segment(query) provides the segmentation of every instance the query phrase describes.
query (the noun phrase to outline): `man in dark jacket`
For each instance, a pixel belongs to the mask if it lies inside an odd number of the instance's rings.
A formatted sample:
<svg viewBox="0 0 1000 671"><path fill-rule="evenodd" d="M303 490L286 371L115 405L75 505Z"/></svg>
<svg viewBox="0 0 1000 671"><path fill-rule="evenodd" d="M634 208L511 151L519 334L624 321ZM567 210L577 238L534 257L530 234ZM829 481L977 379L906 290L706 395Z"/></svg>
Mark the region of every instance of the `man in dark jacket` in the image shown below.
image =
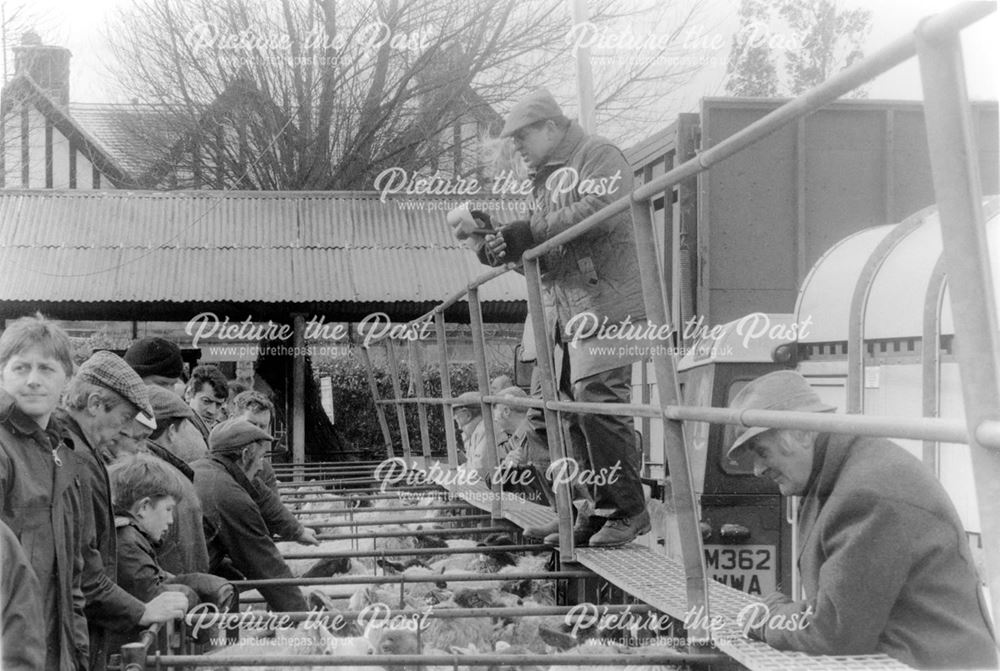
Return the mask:
<svg viewBox="0 0 1000 671"><path fill-rule="evenodd" d="M148 418L153 416L145 386L135 372L119 356L100 350L83 363L67 389L64 399L65 413L62 417L66 439L72 443L81 463L82 526L84 535L84 569L83 586L90 639L90 668L98 671L106 667L108 655L116 651L109 649L108 632L125 632L157 622L164 622L183 616L190 604L182 594L171 592L160 595L148 603L138 600L116 584L116 536L110 488L106 466L113 458L107 447L141 410Z"/></svg>
<svg viewBox="0 0 1000 671"><path fill-rule="evenodd" d="M0 521L0 654L0 669L40 669L44 667L46 652L44 634L47 627L42 615L42 591L31 565L17 538L7 525Z"/></svg>
<svg viewBox="0 0 1000 671"><path fill-rule="evenodd" d="M277 478L268 458L262 462L260 471L252 481L258 491L256 499L264 520L271 534L287 540L291 540L308 545L319 545L314 530L301 524L280 498ZM232 400L233 418L243 418L268 433L274 416L274 406L264 393L253 390L247 390L240 393Z"/></svg>
<svg viewBox="0 0 1000 671"><path fill-rule="evenodd" d="M555 314L556 322L545 326L556 349L557 376L561 390L571 401L606 403L628 403L630 399L631 364L644 358L646 348L619 332L646 324L632 223L628 212L612 216L601 225L550 252L540 260L542 290L547 316ZM622 152L607 139L586 134L578 124L567 119L550 93L542 88L517 103L508 114L500 137L510 137L532 172L532 209L530 220L513 222L485 239L484 254L499 263L516 262L527 249L551 239L632 190L632 171ZM610 547L627 543L650 528L639 472L641 458L635 444L633 419L627 417L581 413L576 419L585 438L588 455L569 455L590 462L581 465L606 482L593 488L594 516L578 516L574 537L575 543ZM611 326L620 333L612 337L612 331L597 332L598 325ZM545 540L558 543L557 532Z"/></svg>
<svg viewBox="0 0 1000 671"><path fill-rule="evenodd" d="M273 438L269 434L244 419L232 419L218 423L210 435L210 457L191 464L195 474L195 486L202 504L204 515L216 530L216 536L209 540L210 571L220 575L227 557L237 571L250 579L291 578L292 574L273 541L256 499L260 492L253 482L265 453L270 450ZM261 592L272 611L306 611L307 607L299 587L291 586L260 587Z"/></svg>
<svg viewBox="0 0 1000 671"><path fill-rule="evenodd" d="M69 338L60 327L40 317L24 317L9 325L0 336L0 504L0 518L11 530L24 549L41 590L39 603L43 625L38 632L43 639L42 661L46 670L71 671L88 667L88 639L81 584L83 565L79 524L80 515L79 464L72 450L63 442L59 425L53 414L73 369Z"/></svg>
<svg viewBox="0 0 1000 671"><path fill-rule="evenodd" d="M146 449L175 468L182 476L182 497L174 510L175 522L166 533L157 548L157 557L166 570L176 574L197 572L201 573L208 572L209 566L206 536L204 528L202 506L193 483L194 474L190 464L207 455L207 446L203 446L200 435L193 423L194 411L174 392L148 385L147 390L155 416L156 428L146 441Z"/></svg>
<svg viewBox="0 0 1000 671"><path fill-rule="evenodd" d="M830 655L884 653L917 668L997 668L997 651L987 610L962 524L944 488L916 458L890 440L753 427L743 428L728 452L730 457L752 458L756 475L774 480L784 496L803 496L799 517L798 563L805 598L791 600L779 592L766 598L759 612L748 612L744 627L775 648ZM732 409L782 410L827 413L835 408L822 403L803 376L791 371L780 371L763 376L745 386L729 405Z"/></svg>

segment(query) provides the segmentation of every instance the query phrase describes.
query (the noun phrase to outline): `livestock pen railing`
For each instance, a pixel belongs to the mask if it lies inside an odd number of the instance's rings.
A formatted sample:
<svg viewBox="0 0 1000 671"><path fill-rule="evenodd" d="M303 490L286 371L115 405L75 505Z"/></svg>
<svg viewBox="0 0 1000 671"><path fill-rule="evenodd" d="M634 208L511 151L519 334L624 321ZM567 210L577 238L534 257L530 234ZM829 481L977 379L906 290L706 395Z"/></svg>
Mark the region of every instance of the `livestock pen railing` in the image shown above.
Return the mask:
<svg viewBox="0 0 1000 671"><path fill-rule="evenodd" d="M393 405L400 425L401 457L418 472L425 472L434 465L427 412L432 406L443 408L448 468L458 467L444 313L464 298L468 303L482 416L491 417L492 404L540 408L544 416L552 461L568 456L560 423L560 413L622 414L662 422L664 447L671 480L670 490L681 540L678 588L647 592L640 582L623 581L634 595L669 613L701 612L700 622L709 623L716 611L730 617L736 607L754 599L706 578L698 510L682 422L686 420L718 423L969 443L971 450L993 613L1000 613L1000 536L1000 424L1000 337L981 206L981 197L959 40L959 31L996 9L992 2L965 3L919 23L911 34L905 35L718 144L601 209L572 228L525 252L522 263L541 379L541 399L498 398L489 391L479 287L516 267L512 264L485 272L413 324L435 321L443 398L425 397L419 347L412 346L409 360L416 397L403 399L395 348L388 342L387 352L393 387L393 399L380 400L367 353L362 349L388 457L396 454L383 407ZM652 362L659 392L657 405L637 403L607 405L560 401L542 307L540 257L588 232L612 216L629 211L633 222L646 316L653 325L665 325L670 311L657 262L651 200L673 186L704 171L790 123L806 116L914 55L919 56L935 192L940 212L945 262L949 278L965 408L965 421L754 411L737 412L724 409L682 406L674 360L657 356ZM751 668L901 668L897 662L883 655L854 658L791 657L733 635L731 628L718 633L696 623L688 627L689 641L714 641L724 653ZM574 548L568 485L560 480L555 489L561 559L612 573L611 561L627 566L638 557L634 548L598 551ZM302 656L280 661L287 666L346 664L394 666L400 664L484 666L498 663L494 655L410 659L397 656L337 657ZM272 663L265 659L214 659L188 655L147 655L143 661L141 650L128 663L173 666L219 666L220 661L255 667ZM503 664L608 664L609 657L505 656ZM422 459L414 459L403 405L416 404ZM674 657L631 655L628 664L706 662L705 656L679 653ZM492 519L502 518L507 501L495 482L488 508ZM488 444L497 445L491 421L484 424ZM488 451L486 469L496 468L497 453ZM655 557L663 571L673 570L665 557Z"/></svg>
<svg viewBox="0 0 1000 671"><path fill-rule="evenodd" d="M389 457L395 453L382 405L394 405L400 426L402 456L409 461L413 456L402 405L416 403L424 464L431 458L427 418L427 406L442 405L449 467L458 465L452 416L444 312L463 299L467 299L482 415L489 419L493 403L543 410L552 461L567 457L558 415L563 412L627 415L660 419L680 537L687 612L711 613L710 590L704 564L698 511L682 424L683 420L966 443L970 445L987 562L989 595L994 614L1000 612L1000 515L995 514L1000 496L1000 337L981 205L982 198L959 39L959 31L995 10L994 2L970 2L921 21L914 30L709 149L611 203L579 223L524 253L521 265L528 287L528 309L537 348L542 390L542 399L500 398L489 391L479 287L516 268L514 263L484 273L430 312L409 324L414 328L433 320L438 344L443 398L424 397L418 347L410 346L411 380L415 382L416 398L402 398L393 343L385 345L395 398L379 400L368 355L363 351ZM646 317L654 326L667 324L670 311L657 261L651 201L664 191L704 171L790 123L808 115L915 55L919 58L934 186L940 214L945 264L949 278L962 383L966 417L964 422L930 418L872 417L765 411L733 411L717 408L682 406L674 361L667 357L653 357L659 404L594 404L560 401L542 304L539 260L544 255L595 229L609 218L629 210L633 223ZM575 559L568 485L558 481L556 491L560 552L565 562ZM504 503L495 483L491 514L499 517ZM694 639L708 640L711 632L695 627L688 632ZM487 444L497 446L492 423L485 421ZM486 469L496 467L496 451L487 455Z"/></svg>

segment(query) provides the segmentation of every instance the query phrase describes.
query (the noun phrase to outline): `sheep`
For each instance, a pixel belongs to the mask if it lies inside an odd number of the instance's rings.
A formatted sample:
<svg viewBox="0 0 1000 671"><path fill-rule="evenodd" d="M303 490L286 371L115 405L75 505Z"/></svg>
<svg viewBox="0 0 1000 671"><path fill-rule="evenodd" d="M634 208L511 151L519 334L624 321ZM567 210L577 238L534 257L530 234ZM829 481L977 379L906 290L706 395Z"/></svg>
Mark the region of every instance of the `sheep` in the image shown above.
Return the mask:
<svg viewBox="0 0 1000 671"><path fill-rule="evenodd" d="M230 645L208 652L206 656L224 657L233 656L247 657L253 659L294 655L316 655L357 656L373 654L374 650L369 640L363 637L336 637L322 627L300 623L296 628L279 631L274 637L249 637L244 633L239 643ZM251 671L263 669L267 671L279 671L284 666L232 666L209 667L211 671ZM377 666L346 667L352 671L386 671ZM295 667L307 671L324 671L328 666ZM338 667L343 671L345 667Z"/></svg>

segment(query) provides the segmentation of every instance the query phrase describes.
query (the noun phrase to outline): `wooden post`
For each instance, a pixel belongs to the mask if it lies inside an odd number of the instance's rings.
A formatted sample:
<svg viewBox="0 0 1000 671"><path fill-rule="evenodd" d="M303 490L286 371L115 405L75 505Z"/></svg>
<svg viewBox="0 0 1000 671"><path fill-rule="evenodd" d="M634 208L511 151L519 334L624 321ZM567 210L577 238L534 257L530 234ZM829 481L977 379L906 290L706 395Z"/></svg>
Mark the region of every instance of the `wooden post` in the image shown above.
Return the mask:
<svg viewBox="0 0 1000 671"><path fill-rule="evenodd" d="M305 390L305 317L301 314L293 314L293 345L294 349L293 368L291 437L293 464L300 465L305 463L305 406L304 402ZM297 469L294 478L297 482L302 479L302 471Z"/></svg>

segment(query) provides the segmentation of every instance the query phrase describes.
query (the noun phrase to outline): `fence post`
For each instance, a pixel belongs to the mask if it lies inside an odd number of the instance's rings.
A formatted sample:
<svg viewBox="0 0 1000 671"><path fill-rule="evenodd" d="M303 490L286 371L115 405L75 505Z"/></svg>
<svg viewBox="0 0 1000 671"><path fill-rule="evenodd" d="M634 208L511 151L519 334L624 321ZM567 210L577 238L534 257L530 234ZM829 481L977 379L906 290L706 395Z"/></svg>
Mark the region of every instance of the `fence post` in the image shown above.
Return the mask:
<svg viewBox="0 0 1000 671"><path fill-rule="evenodd" d="M555 401L558 397L558 384L554 373L553 344L548 335L541 292L539 261L534 258L525 258L523 266L528 292L528 305L535 340L537 356L536 364L540 370L542 395L545 401ZM575 561L575 550L573 542L573 522L571 509L572 503L568 484L561 479L555 483L556 509L559 525L559 546L560 556L563 563ZM555 463L567 457L560 418L557 412L545 407L544 414L551 463Z"/></svg>
<svg viewBox="0 0 1000 671"><path fill-rule="evenodd" d="M361 346L359 350L366 371L366 375L377 415L383 436L386 453L386 457L390 459L394 457L394 448L392 442L391 433L381 403L381 398L378 389L373 366L369 357L367 347Z"/></svg>
<svg viewBox="0 0 1000 671"><path fill-rule="evenodd" d="M450 381L450 370L448 362L447 347L445 328L445 319L443 313L436 310L434 315L439 353L439 364L441 380L441 397L446 400L452 398L452 393ZM450 468L455 469L458 465L457 448L455 430L452 408L451 404L445 403L442 407L445 429L448 464Z"/></svg>
<svg viewBox="0 0 1000 671"><path fill-rule="evenodd" d="M970 450L988 575L987 579L994 617L1000 614L1000 452L980 444L975 431L983 421L1000 419L1000 337L983 211L981 185L969 108L959 34L934 39L926 35L927 19L916 30L917 46L924 96L925 116L934 187L940 217L944 259L954 320L956 357L959 363Z"/></svg>
<svg viewBox="0 0 1000 671"><path fill-rule="evenodd" d="M408 344L409 356L409 363L411 378L414 384L415 393L418 398L424 398L425 392L423 373L423 365L421 353L421 345L415 340L410 340ZM428 419L426 405L421 400L417 404L418 418L421 438L422 454L425 459L429 459L431 454Z"/></svg>
<svg viewBox="0 0 1000 671"><path fill-rule="evenodd" d="M664 445L669 468L672 498L677 515L687 592L687 605L689 612L699 612L704 616L696 621L707 623L710 619L707 576L705 572L698 506L693 486L690 466L688 462L682 422L665 418L663 423ZM669 310L662 289L657 264L655 238L648 200L632 200L631 209L643 295L647 318L657 330L668 323ZM669 355L653 357L660 409L665 412L668 406L681 404L679 389L673 357ZM691 627L688 634L692 640L708 640L708 633L705 627Z"/></svg>
<svg viewBox="0 0 1000 671"><path fill-rule="evenodd" d="M394 396L397 419L399 424L403 456L408 462L412 456L404 405L398 401L403 398L399 377L399 369L392 340L387 338L385 344L387 355L387 360L390 368L391 380Z"/></svg>
<svg viewBox="0 0 1000 671"><path fill-rule="evenodd" d="M490 383L485 356L485 339L478 288L471 288L468 292L469 310L479 392L484 395L490 394ZM486 454L484 466L490 476L496 474L497 456L497 448L496 437L492 417L492 404L485 401L481 402L482 421L484 426L488 448ZM500 483L491 481L491 488L495 494L491 499L491 513L494 518L501 517L500 494L501 490Z"/></svg>

